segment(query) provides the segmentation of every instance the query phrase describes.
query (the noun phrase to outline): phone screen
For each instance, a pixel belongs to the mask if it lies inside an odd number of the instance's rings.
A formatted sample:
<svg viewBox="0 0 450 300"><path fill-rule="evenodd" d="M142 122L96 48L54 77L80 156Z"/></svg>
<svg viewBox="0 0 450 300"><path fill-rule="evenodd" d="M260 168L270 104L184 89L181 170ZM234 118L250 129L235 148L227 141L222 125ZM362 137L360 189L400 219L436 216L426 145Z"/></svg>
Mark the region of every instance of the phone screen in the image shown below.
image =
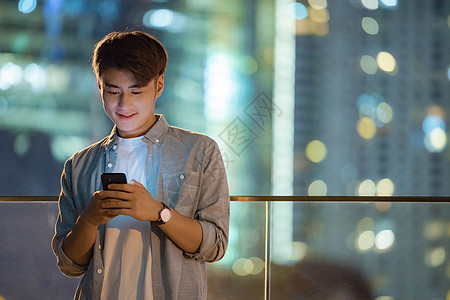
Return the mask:
<svg viewBox="0 0 450 300"><path fill-rule="evenodd" d="M104 190L108 190L108 185L114 183L126 184L127 182L126 175L123 173L103 173L101 174L101 178L103 189Z"/></svg>

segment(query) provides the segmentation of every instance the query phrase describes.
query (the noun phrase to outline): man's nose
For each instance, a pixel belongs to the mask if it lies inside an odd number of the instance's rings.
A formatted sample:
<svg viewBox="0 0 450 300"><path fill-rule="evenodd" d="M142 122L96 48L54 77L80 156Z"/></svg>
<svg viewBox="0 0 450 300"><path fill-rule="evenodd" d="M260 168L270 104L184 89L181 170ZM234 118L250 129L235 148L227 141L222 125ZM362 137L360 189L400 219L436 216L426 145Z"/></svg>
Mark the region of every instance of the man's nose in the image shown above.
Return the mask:
<svg viewBox="0 0 450 300"><path fill-rule="evenodd" d="M120 98L119 101L119 106L122 107L126 107L131 106L133 102L132 101L132 96L128 93L122 93Z"/></svg>

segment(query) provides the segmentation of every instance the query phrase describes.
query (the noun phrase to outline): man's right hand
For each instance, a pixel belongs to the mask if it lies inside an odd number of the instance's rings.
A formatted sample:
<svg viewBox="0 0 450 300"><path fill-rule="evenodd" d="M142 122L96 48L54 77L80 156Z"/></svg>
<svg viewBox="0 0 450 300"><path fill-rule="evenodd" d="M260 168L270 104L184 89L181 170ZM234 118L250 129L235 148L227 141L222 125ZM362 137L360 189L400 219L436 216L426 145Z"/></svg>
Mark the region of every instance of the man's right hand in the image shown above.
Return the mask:
<svg viewBox="0 0 450 300"><path fill-rule="evenodd" d="M85 209L80 216L80 219L85 222L87 222L92 225L95 226L101 225L106 223L113 218L118 215L111 215L107 209L102 208L102 202L105 198L103 191L96 191L93 195L88 205Z"/></svg>

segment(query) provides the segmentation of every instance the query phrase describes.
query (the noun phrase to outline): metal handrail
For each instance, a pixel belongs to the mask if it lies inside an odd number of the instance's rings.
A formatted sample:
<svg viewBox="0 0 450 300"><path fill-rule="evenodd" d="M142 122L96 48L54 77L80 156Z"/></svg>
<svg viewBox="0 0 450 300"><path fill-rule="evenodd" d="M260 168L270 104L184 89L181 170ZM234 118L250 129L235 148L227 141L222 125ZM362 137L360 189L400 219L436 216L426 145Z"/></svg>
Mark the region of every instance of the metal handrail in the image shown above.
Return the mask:
<svg viewBox="0 0 450 300"><path fill-rule="evenodd" d="M419 203L450 203L450 196L241 196L237 195L235 196L230 196L230 201L245 202L273 202L278 201L301 202L311 203L324 202L342 202L346 203L357 202L361 203L368 202L386 202ZM58 196L0 196L0 202L58 202Z"/></svg>

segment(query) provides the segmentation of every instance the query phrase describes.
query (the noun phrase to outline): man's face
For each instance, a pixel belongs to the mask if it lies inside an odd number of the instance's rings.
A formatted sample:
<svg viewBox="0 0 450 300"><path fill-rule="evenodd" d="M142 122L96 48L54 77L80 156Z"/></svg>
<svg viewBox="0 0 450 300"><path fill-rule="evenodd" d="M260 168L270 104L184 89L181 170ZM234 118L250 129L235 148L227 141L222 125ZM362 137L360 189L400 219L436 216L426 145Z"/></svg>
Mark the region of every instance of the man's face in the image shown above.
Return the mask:
<svg viewBox="0 0 450 300"><path fill-rule="evenodd" d="M119 136L125 138L130 138L144 135L153 125L156 121L154 114L154 109L156 100L162 93L164 86L164 74L150 81L145 87L139 85L130 71L111 68L105 71L98 82L99 89L101 93L104 109L109 118L116 124Z"/></svg>

